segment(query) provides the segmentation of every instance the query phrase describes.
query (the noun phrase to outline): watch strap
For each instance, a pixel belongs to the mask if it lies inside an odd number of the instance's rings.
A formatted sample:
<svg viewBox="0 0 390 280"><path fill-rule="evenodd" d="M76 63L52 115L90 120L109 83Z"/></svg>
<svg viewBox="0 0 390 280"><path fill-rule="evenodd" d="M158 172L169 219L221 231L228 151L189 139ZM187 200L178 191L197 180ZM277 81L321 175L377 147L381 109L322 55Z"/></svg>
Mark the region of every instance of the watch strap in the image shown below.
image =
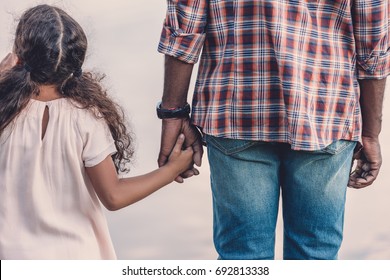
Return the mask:
<svg viewBox="0 0 390 280"><path fill-rule="evenodd" d="M182 107L166 109L161 108L161 102L159 102L156 107L157 114L158 118L162 119L173 118L185 118L189 117L190 111L190 105L187 103Z"/></svg>

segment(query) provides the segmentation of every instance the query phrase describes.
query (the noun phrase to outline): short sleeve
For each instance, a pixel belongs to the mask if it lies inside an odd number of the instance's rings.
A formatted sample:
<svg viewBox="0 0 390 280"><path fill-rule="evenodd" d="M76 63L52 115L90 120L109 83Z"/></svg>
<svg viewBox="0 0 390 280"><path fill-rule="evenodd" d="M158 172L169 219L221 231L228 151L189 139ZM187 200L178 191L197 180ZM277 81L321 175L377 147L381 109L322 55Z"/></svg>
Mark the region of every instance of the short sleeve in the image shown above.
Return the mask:
<svg viewBox="0 0 390 280"><path fill-rule="evenodd" d="M161 34L158 50L161 53L175 57L184 62L193 64L197 62L206 37L205 30L207 22L207 13L208 1L204 0L195 0L191 1L187 0L168 0L167 13L163 28Z"/></svg>
<svg viewBox="0 0 390 280"><path fill-rule="evenodd" d="M353 6L352 10L354 33L356 46L357 64L357 75L358 79L379 79L387 77L390 73L390 37L389 18L389 1L385 0L355 0Z"/></svg>
<svg viewBox="0 0 390 280"><path fill-rule="evenodd" d="M114 140L107 125L103 119L97 119L91 116L90 118L86 118L85 130L82 136L84 142L84 146L82 154L82 158L85 167L91 167L95 166L104 160L108 156L117 153Z"/></svg>

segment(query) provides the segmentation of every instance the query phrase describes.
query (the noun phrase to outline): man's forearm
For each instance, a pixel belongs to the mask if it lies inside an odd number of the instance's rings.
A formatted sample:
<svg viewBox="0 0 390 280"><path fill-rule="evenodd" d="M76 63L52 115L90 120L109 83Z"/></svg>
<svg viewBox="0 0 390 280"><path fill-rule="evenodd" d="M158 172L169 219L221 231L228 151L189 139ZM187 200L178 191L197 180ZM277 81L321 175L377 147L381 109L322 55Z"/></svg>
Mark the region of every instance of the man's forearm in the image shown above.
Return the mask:
<svg viewBox="0 0 390 280"><path fill-rule="evenodd" d="M194 163L198 166L201 166L201 160L203 152L201 139L201 135L197 128L190 124L190 120L187 116L186 118L166 118L162 120L162 127L160 153L159 152L158 163L160 167L165 165L174 146L178 137L181 133L185 135L185 142L184 147L188 147L191 146L194 153L193 158ZM185 63L173 57L165 55L165 64L164 87L161 107L164 109L181 108L186 104L190 81L193 68L193 64ZM183 178L187 178L199 174L199 171L191 165L189 169L176 178L176 182L183 182Z"/></svg>
<svg viewBox="0 0 390 280"><path fill-rule="evenodd" d="M189 64L181 61L176 58L166 55L165 58L165 65L164 88L162 100L162 108L174 108L181 107L187 102L187 98L190 81L193 68L193 64Z"/></svg>
<svg viewBox="0 0 390 280"><path fill-rule="evenodd" d="M376 138L380 134L382 121L382 114L383 100L386 82L386 78L379 80L369 79L363 80L359 80L360 88L360 102L362 114L363 123L363 127L362 136L365 137Z"/></svg>

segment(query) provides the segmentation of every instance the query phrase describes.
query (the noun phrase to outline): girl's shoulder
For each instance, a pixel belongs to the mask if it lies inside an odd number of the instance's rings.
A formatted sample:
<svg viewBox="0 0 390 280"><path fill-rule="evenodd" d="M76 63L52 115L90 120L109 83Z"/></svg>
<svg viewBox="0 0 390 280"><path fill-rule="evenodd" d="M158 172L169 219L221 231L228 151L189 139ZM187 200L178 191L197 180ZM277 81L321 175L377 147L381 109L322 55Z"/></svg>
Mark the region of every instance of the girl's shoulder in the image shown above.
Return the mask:
<svg viewBox="0 0 390 280"><path fill-rule="evenodd" d="M65 109L69 110L71 116L75 125L76 125L79 132L84 139L84 135L92 133L95 129L102 130L108 130L108 127L106 121L97 108L92 107L88 108L73 100L69 99L65 101L66 105L65 104Z"/></svg>
<svg viewBox="0 0 390 280"><path fill-rule="evenodd" d="M97 108L89 107L88 108L82 105L76 101L71 99L66 98L64 102L66 103L65 107L70 111L73 117L79 121L83 120L95 123L99 121L102 117Z"/></svg>

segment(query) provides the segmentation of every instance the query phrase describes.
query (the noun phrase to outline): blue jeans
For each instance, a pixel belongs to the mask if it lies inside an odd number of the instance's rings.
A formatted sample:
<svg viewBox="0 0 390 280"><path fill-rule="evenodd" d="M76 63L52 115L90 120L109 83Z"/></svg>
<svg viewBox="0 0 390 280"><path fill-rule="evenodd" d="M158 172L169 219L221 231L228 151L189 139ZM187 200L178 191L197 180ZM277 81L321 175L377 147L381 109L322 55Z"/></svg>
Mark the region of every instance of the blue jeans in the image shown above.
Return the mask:
<svg viewBox="0 0 390 280"><path fill-rule="evenodd" d="M220 259L274 259L275 231L278 211L280 192L282 193L282 202L284 229L283 259L336 259L342 241L346 190L350 172L354 147L357 143L343 140L334 142L323 150L312 152L293 151L288 144L226 139L206 135L207 149L211 173L211 184L213 197L214 243Z"/></svg>

